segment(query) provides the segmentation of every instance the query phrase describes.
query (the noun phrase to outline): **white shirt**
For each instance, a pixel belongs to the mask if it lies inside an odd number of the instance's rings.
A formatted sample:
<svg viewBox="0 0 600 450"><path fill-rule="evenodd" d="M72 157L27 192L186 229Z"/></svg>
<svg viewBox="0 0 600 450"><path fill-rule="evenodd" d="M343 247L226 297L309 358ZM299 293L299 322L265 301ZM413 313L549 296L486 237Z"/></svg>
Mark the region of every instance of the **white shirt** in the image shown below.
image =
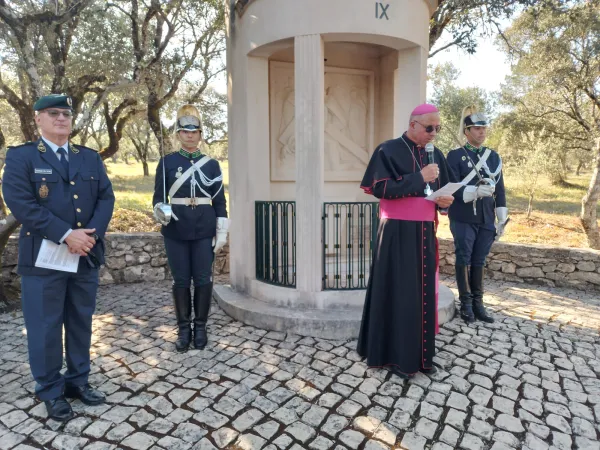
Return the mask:
<svg viewBox="0 0 600 450"><path fill-rule="evenodd" d="M68 162L68 140L64 145L60 146L50 141L44 137L42 135L42 140L51 148L59 160L60 162L60 157L57 153L58 148L64 148L66 152L66 158Z"/></svg>
<svg viewBox="0 0 600 450"><path fill-rule="evenodd" d="M52 149L56 156L59 161L60 161L61 157L61 155L57 154L57 152L58 148L64 148L66 152L66 158L68 162L68 141L62 146L60 146L50 141L44 137L42 135L42 140ZM70 229L63 235L59 242L62 243L69 235L69 234L74 230Z"/></svg>

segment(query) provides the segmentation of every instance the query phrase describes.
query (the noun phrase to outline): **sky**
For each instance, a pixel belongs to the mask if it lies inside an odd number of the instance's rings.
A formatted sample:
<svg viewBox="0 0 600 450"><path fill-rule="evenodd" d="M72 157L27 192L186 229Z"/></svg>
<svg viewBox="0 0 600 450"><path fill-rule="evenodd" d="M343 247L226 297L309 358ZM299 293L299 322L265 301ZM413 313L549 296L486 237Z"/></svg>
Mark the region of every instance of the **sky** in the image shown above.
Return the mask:
<svg viewBox="0 0 600 450"><path fill-rule="evenodd" d="M434 65L446 62L452 62L454 66L460 70L461 74L457 81L458 87L462 88L471 87L480 87L490 92L494 91L498 91L506 76L510 74L511 70L510 65L506 58L505 54L497 49L492 39L482 39L478 40L477 52L471 55L460 49L454 46L437 54L429 60L429 63Z"/></svg>

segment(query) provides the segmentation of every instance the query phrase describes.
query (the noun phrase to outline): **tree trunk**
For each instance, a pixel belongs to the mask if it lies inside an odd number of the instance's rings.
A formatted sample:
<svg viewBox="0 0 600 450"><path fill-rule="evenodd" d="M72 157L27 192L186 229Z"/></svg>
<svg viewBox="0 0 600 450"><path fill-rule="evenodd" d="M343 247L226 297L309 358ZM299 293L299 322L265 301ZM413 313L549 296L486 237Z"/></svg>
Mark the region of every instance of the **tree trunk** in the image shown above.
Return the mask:
<svg viewBox="0 0 600 450"><path fill-rule="evenodd" d="M561 170L557 167L557 170L553 170L550 174L550 181L553 186L564 186L566 183L566 181Z"/></svg>
<svg viewBox="0 0 600 450"><path fill-rule="evenodd" d="M146 177L150 175L149 170L148 163L146 160L142 160L143 169L143 173L144 177Z"/></svg>
<svg viewBox="0 0 600 450"><path fill-rule="evenodd" d="M4 286L5 282L3 274L4 251L11 235L18 227L20 225L16 219L12 214L7 217L2 213L0 213L2 217L0 220L0 252L1 250L0 259L0 302L8 303ZM0 194L0 201L4 210L4 202L2 197Z"/></svg>
<svg viewBox="0 0 600 450"><path fill-rule="evenodd" d="M529 195L529 199L528 203L527 214L526 218L529 219L531 214L533 210L534 193L532 190Z"/></svg>
<svg viewBox="0 0 600 450"><path fill-rule="evenodd" d="M586 195L582 198L582 206L580 218L582 226L586 235L589 248L600 250L600 234L597 219L597 205L600 194L600 139L598 139L596 145L596 159L594 165L594 169Z"/></svg>
<svg viewBox="0 0 600 450"><path fill-rule="evenodd" d="M579 160L576 171L576 176L579 176L582 168L584 167L584 161Z"/></svg>
<svg viewBox="0 0 600 450"><path fill-rule="evenodd" d="M2 274L4 251L10 236L17 228L20 225L16 219L12 214L8 216L6 206L0 189L0 302L6 303L7 300L4 288L4 278ZM6 156L5 139L2 131L0 128L0 172L4 165ZM1 188L1 180L0 182L0 186Z"/></svg>

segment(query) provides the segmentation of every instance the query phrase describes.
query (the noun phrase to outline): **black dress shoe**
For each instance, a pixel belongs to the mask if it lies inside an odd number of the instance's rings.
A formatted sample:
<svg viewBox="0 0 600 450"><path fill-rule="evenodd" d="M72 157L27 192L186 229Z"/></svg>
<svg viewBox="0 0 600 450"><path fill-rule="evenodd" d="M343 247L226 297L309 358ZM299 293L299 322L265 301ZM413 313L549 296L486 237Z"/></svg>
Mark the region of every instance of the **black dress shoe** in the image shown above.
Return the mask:
<svg viewBox="0 0 600 450"><path fill-rule="evenodd" d="M438 372L438 369L434 366L430 367L432 368L421 368L420 371L421 373L428 374L434 374Z"/></svg>
<svg viewBox="0 0 600 450"><path fill-rule="evenodd" d="M69 398L76 398L81 400L84 404L92 406L104 403L105 399L104 394L99 391L92 388L89 384L86 384L82 386L66 386L65 391L65 396Z"/></svg>
<svg viewBox="0 0 600 450"><path fill-rule="evenodd" d="M65 422L73 418L74 414L72 409L65 397L61 395L55 399L44 401L47 410L48 418L61 422Z"/></svg>
<svg viewBox="0 0 600 450"><path fill-rule="evenodd" d="M400 371L399 370L396 366L391 366L390 370L391 370L392 373L396 375L402 379L409 380L413 378L414 376L414 374L407 374Z"/></svg>

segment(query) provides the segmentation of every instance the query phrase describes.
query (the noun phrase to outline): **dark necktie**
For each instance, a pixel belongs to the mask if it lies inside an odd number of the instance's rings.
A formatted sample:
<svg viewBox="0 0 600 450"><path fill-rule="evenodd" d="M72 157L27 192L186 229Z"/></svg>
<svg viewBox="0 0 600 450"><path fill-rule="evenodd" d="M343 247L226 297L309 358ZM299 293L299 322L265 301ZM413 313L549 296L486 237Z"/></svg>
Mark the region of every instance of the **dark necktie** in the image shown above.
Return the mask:
<svg viewBox="0 0 600 450"><path fill-rule="evenodd" d="M69 163L67 159L67 156L65 148L59 147L56 153L60 155L60 161L64 168L67 175L68 177L69 171Z"/></svg>

